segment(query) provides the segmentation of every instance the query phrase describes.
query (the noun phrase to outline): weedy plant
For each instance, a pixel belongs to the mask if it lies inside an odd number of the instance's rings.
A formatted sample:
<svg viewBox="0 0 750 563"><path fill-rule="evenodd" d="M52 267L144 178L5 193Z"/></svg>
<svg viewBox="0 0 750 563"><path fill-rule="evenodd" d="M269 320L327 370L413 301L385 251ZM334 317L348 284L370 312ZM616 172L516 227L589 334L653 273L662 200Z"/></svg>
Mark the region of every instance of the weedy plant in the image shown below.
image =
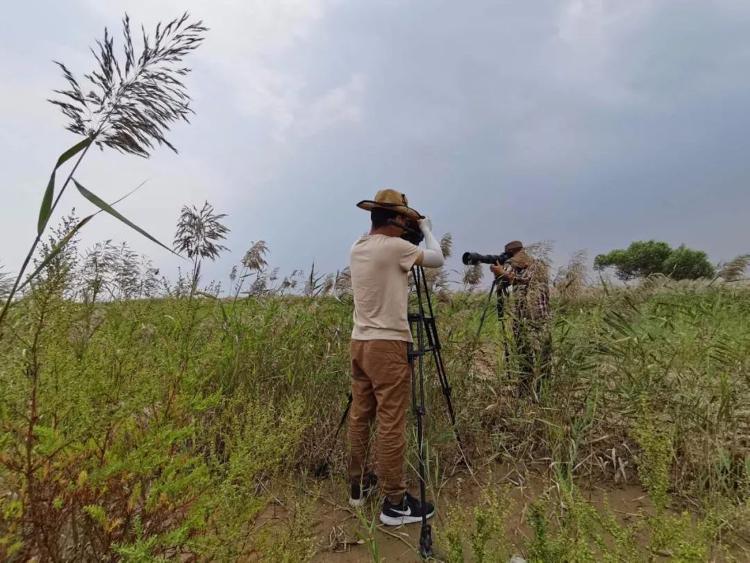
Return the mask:
<svg viewBox="0 0 750 563"><path fill-rule="evenodd" d="M87 250L82 262L80 280L77 289L78 296L86 303L93 303L101 299L110 300L130 299L141 297L153 297L158 294L160 283L158 276L158 269L154 268L151 262L134 251L125 243L116 246L109 240L97 244Z"/></svg>
<svg viewBox="0 0 750 563"><path fill-rule="evenodd" d="M206 201L200 210L196 207L183 206L178 221L173 246L174 250L187 256L193 263L191 278L190 298L192 298L197 290L200 274L201 264L204 259L214 260L228 248L219 243L226 238L229 228L220 221L227 215L214 213L214 208Z"/></svg>
<svg viewBox="0 0 750 563"><path fill-rule="evenodd" d="M265 241L261 240L253 242L244 255L241 262L242 269L237 277L236 270L232 280L236 282L235 291L235 303L243 289L245 281L251 276L255 276L249 288L246 292L249 295L263 295L269 291L269 283L275 282L278 274L278 270L273 270L269 276L266 272L266 268L268 264L267 259L269 253L269 249Z"/></svg>
<svg viewBox="0 0 750 563"><path fill-rule="evenodd" d="M561 268L555 277L553 286L559 297L563 300L570 300L579 297L584 289L588 285L586 277L587 271L587 255L585 251L577 251L571 258L567 265Z"/></svg>
<svg viewBox="0 0 750 563"><path fill-rule="evenodd" d="M140 286L128 264L141 263L112 245L99 247L93 269L91 254L77 255L74 236L11 312L14 338L0 341L0 539L0 558L11 559L201 558L223 560L274 553L275 558L309 559L314 541L303 525L316 509L296 486L327 452L348 386L351 303L329 295L305 296L302 283L293 292L288 286L229 300L176 291L172 283L162 299L132 299L109 269L124 267L123 287ZM519 483L533 473L546 484L532 525L533 539L512 548L535 560L599 560L610 552L613 560L635 561L666 552L689 561L726 553L747 531L748 468L750 339L745 320L750 313L750 297L742 285L590 289L556 308L554 374L544 385L538 402L516 398L515 374L504 369L497 320L491 318L469 363L485 296L458 292L435 304L463 443L476 467L501 463L503 473ZM510 554L510 539L500 530L505 513L518 515L519 507L484 500L478 508L454 505L446 522L435 519L435 538L456 561ZM439 386L428 374L429 483L435 494L460 471L455 443ZM649 513L618 506L634 516L629 523L586 501L583 486L608 482L641 484L651 499ZM239 272L267 270L269 255L258 246ZM82 270L101 288L96 299L81 297ZM51 250L77 220L71 218L40 247ZM333 471L344 473L345 451L341 440L332 457ZM262 524L269 509L284 515L278 524ZM379 531L371 531L382 555L385 545ZM482 499L496 485L483 483ZM276 530L286 539L273 545Z"/></svg>
<svg viewBox="0 0 750 563"><path fill-rule="evenodd" d="M743 254L745 255L740 255L725 263L719 264L717 273L712 283L718 279L721 279L726 282L735 282L741 280L750 265L750 254Z"/></svg>
<svg viewBox="0 0 750 563"><path fill-rule="evenodd" d="M342 270L336 272L333 289L333 296L340 300L348 296L350 297L352 292L351 279L351 272L348 266Z"/></svg>
<svg viewBox="0 0 750 563"><path fill-rule="evenodd" d="M473 265L465 266L463 273L462 279L464 290L470 292L476 290L479 285L482 281L484 273L482 264L478 263Z"/></svg>
<svg viewBox="0 0 750 563"><path fill-rule="evenodd" d="M10 274L4 270L0 264L0 299L4 299L10 291L12 283L10 278Z"/></svg>
<svg viewBox="0 0 750 563"><path fill-rule="evenodd" d="M73 182L81 195L104 212L108 213L163 247L167 248L144 230L123 216L101 198L81 185L74 176L92 145L111 148L126 154L148 157L156 146L163 145L176 150L166 137L170 127L177 120L187 121L191 112L190 99L183 78L190 70L182 64L183 59L200 45L207 30L200 21L192 21L186 13L164 25L159 22L152 36L143 31L137 52L128 16L123 19L123 54L121 59L115 53L114 40L105 27L103 40L97 42L97 49L92 51L97 66L84 76L85 87L63 63L58 63L68 84L67 89L54 91L59 97L49 101L59 107L68 120L67 129L84 138L61 154L54 166L45 190L39 212L36 237L32 243L0 310L0 327L6 318L14 297L36 277L46 265L44 261L28 276L24 277L49 222L69 184ZM81 218L71 229L68 237L57 241L57 246L46 253L46 261L52 260L96 214ZM75 160L60 188L56 187L56 175L61 167L75 156Z"/></svg>
<svg viewBox="0 0 750 563"><path fill-rule="evenodd" d="M480 502L472 509L454 505L450 510L444 527L441 531L444 538L446 560L452 563L462 563L467 560L479 563L491 563L508 561L510 554L505 528L510 506L503 494L488 486Z"/></svg>

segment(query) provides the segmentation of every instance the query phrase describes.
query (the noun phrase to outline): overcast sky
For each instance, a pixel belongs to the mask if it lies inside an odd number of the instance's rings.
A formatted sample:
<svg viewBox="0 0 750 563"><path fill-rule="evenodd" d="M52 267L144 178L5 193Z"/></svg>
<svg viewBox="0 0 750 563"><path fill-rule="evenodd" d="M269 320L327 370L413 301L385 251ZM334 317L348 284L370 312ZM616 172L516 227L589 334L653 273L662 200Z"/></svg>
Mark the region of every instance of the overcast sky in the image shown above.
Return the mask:
<svg viewBox="0 0 750 563"><path fill-rule="evenodd" d="M145 188L120 205L120 211L161 239L170 243L180 206L208 201L228 216L230 254L206 270L209 277L224 278L252 241L264 238L271 249L270 262L286 272L315 263L328 272L347 265L350 243L368 227L368 215L353 205L385 186L405 191L414 207L431 216L436 233L452 232L456 251L498 252L508 239L553 241L558 265L580 248L593 255L638 239L660 239L705 250L714 262L750 251L748 212L750 205L750 1L663 0L477 1L212 0L136 0L132 1L71 0L5 3L0 25L0 116L0 163L4 177L0 210L0 265L16 269L34 235L39 204L51 166L60 152L78 140L64 129L65 119L45 99L65 84L51 59L64 61L76 75L92 70L89 48L107 25L118 37L122 13L150 27L187 9L211 28L204 45L188 60L193 71L188 80L196 113L191 124L177 123L169 138L181 152L158 149L149 160L92 150L77 176L84 185L110 201L147 179ZM83 237L82 247L104 239L125 240L169 273L180 261L108 217L98 216ZM89 210L76 192L65 194L63 209Z"/></svg>

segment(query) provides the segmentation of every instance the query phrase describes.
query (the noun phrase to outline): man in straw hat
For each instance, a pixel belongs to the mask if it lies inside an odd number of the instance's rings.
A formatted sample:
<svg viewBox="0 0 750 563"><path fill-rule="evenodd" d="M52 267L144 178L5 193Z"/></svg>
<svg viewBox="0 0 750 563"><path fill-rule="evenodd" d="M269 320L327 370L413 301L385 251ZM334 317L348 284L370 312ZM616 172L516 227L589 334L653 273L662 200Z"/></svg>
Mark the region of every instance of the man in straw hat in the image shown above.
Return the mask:
<svg viewBox="0 0 750 563"><path fill-rule="evenodd" d="M533 394L537 399L542 378L549 373L551 361L551 341L548 274L546 265L542 261L534 259L528 254L520 241L515 240L506 244L504 250L510 257L503 265L497 264L491 265L490 269L503 286L512 288L511 298L512 302L511 312L513 334L519 361L520 383L520 391L522 395ZM504 314L502 304L498 300L498 314Z"/></svg>
<svg viewBox="0 0 750 563"><path fill-rule="evenodd" d="M444 260L440 245L431 232L430 221L408 205L406 195L391 189L377 191L374 199L361 201L356 206L371 213L371 230L356 241L351 249L350 266L354 305L351 351L352 381L352 400L348 432L350 447L349 477L351 486L349 502L353 506L361 506L377 480L385 497L379 519L384 525L398 525L420 521L424 513L429 519L435 512L431 502L424 505L406 490L404 459L406 446L405 431L406 412L409 404L411 372L407 352L412 337L407 317L408 299L408 275L412 266L441 267ZM370 441L370 426L374 420L377 424L375 463L378 478L368 469L367 452ZM425 250L400 237L410 229L420 229L424 236Z"/></svg>

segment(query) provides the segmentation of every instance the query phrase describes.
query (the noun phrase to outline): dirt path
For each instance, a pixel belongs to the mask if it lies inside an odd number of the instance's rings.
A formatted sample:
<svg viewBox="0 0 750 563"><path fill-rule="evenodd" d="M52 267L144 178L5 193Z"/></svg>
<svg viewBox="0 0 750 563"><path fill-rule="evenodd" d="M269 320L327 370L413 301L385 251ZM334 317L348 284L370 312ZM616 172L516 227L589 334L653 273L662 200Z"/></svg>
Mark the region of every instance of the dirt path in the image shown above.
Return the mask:
<svg viewBox="0 0 750 563"><path fill-rule="evenodd" d="M328 482L322 489L318 513L323 515L315 524L316 533L319 538L319 550L313 561L347 563L380 560L390 562L421 562L418 551L420 523L391 529L379 524L378 518L380 503L374 499L359 513L348 506L346 486ZM436 515L432 521L434 549L438 559L445 544L440 532L445 529L449 512L457 506L468 512L481 503L488 489L502 489L502 498L508 505L508 516L505 522L506 538L514 553L523 554L531 532L527 522L529 504L546 490L550 483L537 479L515 484L486 474L473 480L467 476L453 478L445 483L437 493L429 496L435 499ZM639 512L650 509L650 505L641 488L636 486L610 489L595 487L585 493L594 506L603 506L605 502L617 517L625 522L637 517Z"/></svg>

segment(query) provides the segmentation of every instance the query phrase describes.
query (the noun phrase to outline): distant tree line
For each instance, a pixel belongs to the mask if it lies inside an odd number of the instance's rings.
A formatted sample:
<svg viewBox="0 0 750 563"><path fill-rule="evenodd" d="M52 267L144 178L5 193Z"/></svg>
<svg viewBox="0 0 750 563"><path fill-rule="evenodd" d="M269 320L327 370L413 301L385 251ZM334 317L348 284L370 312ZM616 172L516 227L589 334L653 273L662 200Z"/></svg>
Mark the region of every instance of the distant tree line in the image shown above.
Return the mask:
<svg viewBox="0 0 750 563"><path fill-rule="evenodd" d="M689 248L684 245L674 248L664 241L634 241L626 249L616 249L595 257L594 266L598 271L612 266L618 278L625 281L659 274L678 280L722 277L729 281L733 281L741 276L747 264L748 255L739 256L727 264L720 264L716 267L710 262L705 252ZM739 259L743 264L735 264ZM738 271L740 276L735 275Z"/></svg>

